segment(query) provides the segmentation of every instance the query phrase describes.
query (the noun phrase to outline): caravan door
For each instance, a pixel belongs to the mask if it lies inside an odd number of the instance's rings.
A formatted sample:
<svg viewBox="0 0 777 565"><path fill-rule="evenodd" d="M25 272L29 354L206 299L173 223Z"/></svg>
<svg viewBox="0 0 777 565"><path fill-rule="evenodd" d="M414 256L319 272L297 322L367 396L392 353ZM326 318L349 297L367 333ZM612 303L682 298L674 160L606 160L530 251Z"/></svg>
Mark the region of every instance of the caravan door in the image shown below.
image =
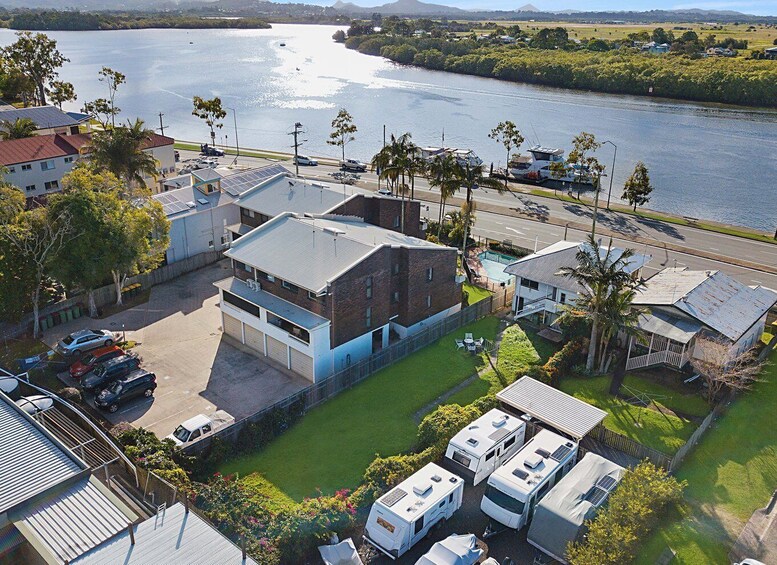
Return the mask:
<svg viewBox="0 0 777 565"><path fill-rule="evenodd" d="M497 452L498 447L495 447L485 454L478 465L473 484L477 484L491 474L496 468L498 459Z"/></svg>

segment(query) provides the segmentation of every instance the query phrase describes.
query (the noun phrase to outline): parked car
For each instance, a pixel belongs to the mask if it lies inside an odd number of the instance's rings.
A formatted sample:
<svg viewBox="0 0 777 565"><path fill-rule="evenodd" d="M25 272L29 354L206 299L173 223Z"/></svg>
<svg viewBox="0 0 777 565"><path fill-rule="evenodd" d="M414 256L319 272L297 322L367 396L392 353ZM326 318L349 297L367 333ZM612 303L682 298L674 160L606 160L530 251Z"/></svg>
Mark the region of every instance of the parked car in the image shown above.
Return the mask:
<svg viewBox="0 0 777 565"><path fill-rule="evenodd" d="M200 159L193 164L193 169L203 169L208 168L213 169L217 168L219 164L217 159L210 157L206 157Z"/></svg>
<svg viewBox="0 0 777 565"><path fill-rule="evenodd" d="M65 356L81 355L86 352L99 347L113 345L115 338L114 334L108 330L93 329L89 330L81 330L70 334L58 342L55 347L56 351Z"/></svg>
<svg viewBox="0 0 777 565"><path fill-rule="evenodd" d="M157 386L155 373L144 370L136 370L115 381L107 388L103 390L96 396L95 401L97 407L112 413L117 411L120 405L132 399L140 397L151 398Z"/></svg>
<svg viewBox="0 0 777 565"><path fill-rule="evenodd" d="M176 428L176 430L165 439L170 439L180 446L200 438L228 425L234 423L234 418L229 414L222 410L218 410L209 415L200 414L184 422Z"/></svg>
<svg viewBox="0 0 777 565"><path fill-rule="evenodd" d="M294 163L301 165L313 166L317 166L318 164L317 160L314 159L307 156L302 155L298 155L293 158Z"/></svg>
<svg viewBox="0 0 777 565"><path fill-rule="evenodd" d="M140 362L137 356L131 355L122 355L122 356L109 360L104 363L97 365L94 370L86 374L81 380L81 384L84 390L89 391L98 391L105 388L117 379L122 377L139 368Z"/></svg>
<svg viewBox="0 0 777 565"><path fill-rule="evenodd" d="M84 375L94 369L96 365L103 363L111 359L124 355L124 351L119 347L115 345L106 347L102 347L93 351L71 365L69 371L70 376L77 381Z"/></svg>
<svg viewBox="0 0 777 565"><path fill-rule="evenodd" d="M377 190L377 194L384 196L392 196L392 193L390 189L384 187Z"/></svg>
<svg viewBox="0 0 777 565"><path fill-rule="evenodd" d="M355 159L347 159L340 162L340 168L343 170L361 172L367 172L368 165Z"/></svg>
<svg viewBox="0 0 777 565"><path fill-rule="evenodd" d="M206 156L220 157L225 155L224 151L215 147L211 146L208 144L202 144L200 153Z"/></svg>

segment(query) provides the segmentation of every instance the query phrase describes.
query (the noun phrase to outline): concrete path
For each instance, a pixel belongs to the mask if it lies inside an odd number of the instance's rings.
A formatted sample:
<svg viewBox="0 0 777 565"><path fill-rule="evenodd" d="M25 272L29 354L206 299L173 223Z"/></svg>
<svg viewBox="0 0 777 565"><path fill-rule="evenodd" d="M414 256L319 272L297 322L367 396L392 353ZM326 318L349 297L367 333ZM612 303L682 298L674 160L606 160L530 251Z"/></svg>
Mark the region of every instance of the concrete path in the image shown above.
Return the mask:
<svg viewBox="0 0 777 565"><path fill-rule="evenodd" d="M777 491L773 494L769 503L765 508L757 510L750 519L732 548L729 558L733 562L738 562L746 558L756 559L766 564L777 563L777 515Z"/></svg>

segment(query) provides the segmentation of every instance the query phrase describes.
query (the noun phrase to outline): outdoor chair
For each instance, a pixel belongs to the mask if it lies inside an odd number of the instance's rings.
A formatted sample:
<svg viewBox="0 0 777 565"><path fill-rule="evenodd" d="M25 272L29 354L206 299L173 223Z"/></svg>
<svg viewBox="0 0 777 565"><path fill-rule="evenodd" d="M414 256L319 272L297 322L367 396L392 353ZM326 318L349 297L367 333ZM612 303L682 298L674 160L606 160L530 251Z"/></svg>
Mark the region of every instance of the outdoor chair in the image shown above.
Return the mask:
<svg viewBox="0 0 777 565"><path fill-rule="evenodd" d="M457 350L462 348L464 347L464 343L462 340L456 339L455 341L457 348Z"/></svg>
<svg viewBox="0 0 777 565"><path fill-rule="evenodd" d="M482 337L475 341L476 346L481 349L483 348L485 339L483 338Z"/></svg>
<svg viewBox="0 0 777 565"><path fill-rule="evenodd" d="M473 353L473 354L477 352L477 347L475 343L473 342L467 345L468 352Z"/></svg>
<svg viewBox="0 0 777 565"><path fill-rule="evenodd" d="M464 342L468 344L474 342L473 335L472 333L465 333L465 335Z"/></svg>

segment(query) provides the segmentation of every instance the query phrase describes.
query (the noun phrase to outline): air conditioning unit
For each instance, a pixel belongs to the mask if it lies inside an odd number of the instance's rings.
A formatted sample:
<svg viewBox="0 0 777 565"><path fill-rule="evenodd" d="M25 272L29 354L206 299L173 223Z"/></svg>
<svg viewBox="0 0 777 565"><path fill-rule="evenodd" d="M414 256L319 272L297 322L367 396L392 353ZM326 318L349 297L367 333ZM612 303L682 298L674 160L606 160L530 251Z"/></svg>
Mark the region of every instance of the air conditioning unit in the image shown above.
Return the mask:
<svg viewBox="0 0 777 565"><path fill-rule="evenodd" d="M260 291L261 289L261 283L257 281L250 279L246 281L247 286L251 289L255 291Z"/></svg>

